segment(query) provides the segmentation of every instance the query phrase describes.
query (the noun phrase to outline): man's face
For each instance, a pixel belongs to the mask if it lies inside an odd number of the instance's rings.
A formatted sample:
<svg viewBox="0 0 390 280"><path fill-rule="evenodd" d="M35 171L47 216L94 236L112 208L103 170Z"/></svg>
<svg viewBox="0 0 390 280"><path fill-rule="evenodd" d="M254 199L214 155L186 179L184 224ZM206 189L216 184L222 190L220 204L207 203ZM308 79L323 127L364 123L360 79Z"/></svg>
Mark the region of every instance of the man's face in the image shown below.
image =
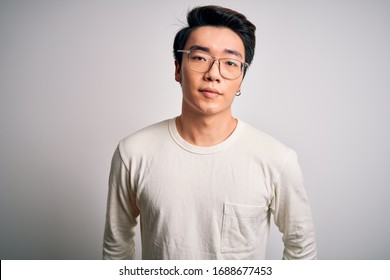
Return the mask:
<svg viewBox="0 0 390 280"><path fill-rule="evenodd" d="M195 72L189 68L187 54L183 53L182 65L175 62L176 67L175 76L176 81L181 82L183 94L183 113L188 113L200 116L202 115L231 114L231 105L237 92L239 91L243 77L243 72L238 78L233 80L224 78L219 71L218 63L216 61L209 71L205 73ZM185 50L200 49L205 52L216 58L229 58L239 60L245 63L245 51L243 43L240 37L234 32L228 28L208 26L204 26L196 29L191 33L184 48Z"/></svg>

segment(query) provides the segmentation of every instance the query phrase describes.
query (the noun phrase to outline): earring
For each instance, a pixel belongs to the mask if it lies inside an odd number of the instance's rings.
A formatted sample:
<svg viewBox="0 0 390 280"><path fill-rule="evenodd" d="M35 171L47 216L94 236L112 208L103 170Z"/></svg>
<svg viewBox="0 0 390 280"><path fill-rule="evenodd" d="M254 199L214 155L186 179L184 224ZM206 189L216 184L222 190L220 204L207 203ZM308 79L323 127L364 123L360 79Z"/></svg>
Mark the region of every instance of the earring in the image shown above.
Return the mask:
<svg viewBox="0 0 390 280"><path fill-rule="evenodd" d="M241 91L239 91L241 90L237 91L235 95L238 96L242 95L241 94Z"/></svg>

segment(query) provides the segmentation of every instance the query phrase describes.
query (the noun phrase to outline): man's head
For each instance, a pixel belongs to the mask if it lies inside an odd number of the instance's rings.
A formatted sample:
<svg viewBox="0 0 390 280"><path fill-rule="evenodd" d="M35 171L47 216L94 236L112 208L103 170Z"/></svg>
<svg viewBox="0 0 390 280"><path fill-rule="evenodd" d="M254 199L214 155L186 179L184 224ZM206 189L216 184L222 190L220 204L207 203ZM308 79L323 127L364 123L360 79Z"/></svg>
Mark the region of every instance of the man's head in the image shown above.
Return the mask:
<svg viewBox="0 0 390 280"><path fill-rule="evenodd" d="M245 16L235 11L219 6L202 6L193 9L188 13L187 18L188 26L183 28L176 34L173 45L174 51L174 57L178 62L181 65L183 55L184 54L176 51L183 49L191 33L196 29L203 26L212 26L229 28L239 36L243 42L245 50L245 63L251 64L254 56L256 39L255 38L255 34L256 26L247 20Z"/></svg>
<svg viewBox="0 0 390 280"><path fill-rule="evenodd" d="M232 10L216 6L197 7L188 13L188 26L179 31L176 36L174 42L175 68L175 80L181 84L183 95L182 114L203 115L216 115L229 117L231 113L231 106L235 96L240 94L242 81L246 70L254 55L255 39L255 26L242 15Z"/></svg>

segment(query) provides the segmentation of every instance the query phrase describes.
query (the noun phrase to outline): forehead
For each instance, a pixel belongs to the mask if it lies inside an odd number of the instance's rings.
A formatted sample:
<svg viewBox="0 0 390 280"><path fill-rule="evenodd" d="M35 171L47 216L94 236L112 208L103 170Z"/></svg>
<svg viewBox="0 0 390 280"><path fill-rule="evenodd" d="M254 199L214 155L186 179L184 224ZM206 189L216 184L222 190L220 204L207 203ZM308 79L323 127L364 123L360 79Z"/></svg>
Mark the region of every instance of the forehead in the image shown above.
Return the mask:
<svg viewBox="0 0 390 280"><path fill-rule="evenodd" d="M185 49L189 49L193 46L201 46L209 49L211 54L218 55L222 53L226 53L226 49L238 52L244 59L245 53L244 45L241 37L229 28L221 27L207 26L203 26L196 29L191 32L185 45Z"/></svg>

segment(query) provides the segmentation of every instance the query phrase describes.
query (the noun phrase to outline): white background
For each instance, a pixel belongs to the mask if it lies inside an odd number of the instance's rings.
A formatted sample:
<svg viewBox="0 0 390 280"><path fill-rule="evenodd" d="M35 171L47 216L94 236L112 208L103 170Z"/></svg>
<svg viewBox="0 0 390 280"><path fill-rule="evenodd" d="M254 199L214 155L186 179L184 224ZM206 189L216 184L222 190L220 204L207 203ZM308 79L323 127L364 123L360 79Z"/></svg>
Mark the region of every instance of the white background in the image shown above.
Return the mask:
<svg viewBox="0 0 390 280"><path fill-rule="evenodd" d="M119 140L132 132L152 123L179 115L181 103L181 89L174 79L172 44L175 33L182 27L186 12L190 8L211 2L173 0L165 1L114 1L0 0L0 259L100 259L104 225L108 175L112 155ZM390 97L390 1L381 0L331 1L225 1L212 2L235 9L245 14L257 27L257 47L254 61L244 81L241 96L235 100L234 109L235 116L272 135L298 152L314 217L320 259L390 259L390 230L388 201L390 194L388 179L390 150ZM278 231L273 227L269 243L268 259L281 259L283 246Z"/></svg>

